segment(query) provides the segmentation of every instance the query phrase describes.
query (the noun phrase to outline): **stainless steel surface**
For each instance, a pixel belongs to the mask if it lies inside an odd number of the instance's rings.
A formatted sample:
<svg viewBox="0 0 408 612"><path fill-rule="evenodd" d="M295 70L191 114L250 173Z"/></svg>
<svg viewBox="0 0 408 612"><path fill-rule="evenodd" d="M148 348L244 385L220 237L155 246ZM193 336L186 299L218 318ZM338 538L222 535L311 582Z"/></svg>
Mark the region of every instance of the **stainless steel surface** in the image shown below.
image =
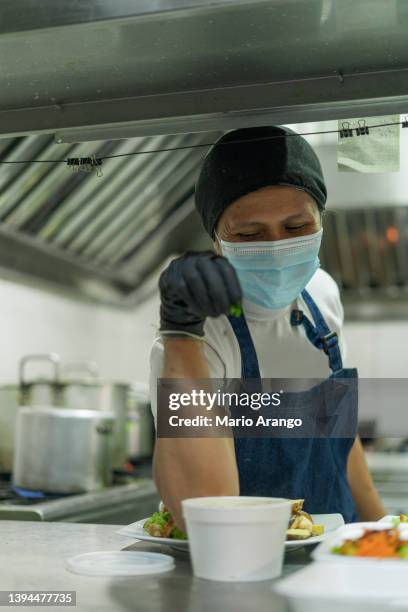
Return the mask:
<svg viewBox="0 0 408 612"><path fill-rule="evenodd" d="M113 445L113 468L120 469L128 458L127 439L127 425L129 386L124 384L114 384L98 382L82 382L78 379L77 381L71 381L62 385L61 401L61 405L69 409L96 410L104 412L111 412L115 419L112 443Z"/></svg>
<svg viewBox="0 0 408 612"><path fill-rule="evenodd" d="M0 388L0 474L5 473L10 473L12 468L15 433L15 426L18 408L20 404L20 388L16 385L2 385Z"/></svg>
<svg viewBox="0 0 408 612"><path fill-rule="evenodd" d="M96 364L84 362L77 364L66 364L62 370L69 377L61 382L61 396L60 405L71 408L98 410L112 412L115 417L115 424L113 440L113 465L115 469L122 469L124 465L130 458L137 460L151 457L153 449L153 436L154 426L150 407L149 390L139 383L130 384L110 383L99 380ZM77 375L72 378L72 374Z"/></svg>
<svg viewBox="0 0 408 612"><path fill-rule="evenodd" d="M60 359L58 354L54 353L23 356L19 363L18 384L14 385L0 385L0 473L10 473L13 465L13 453L15 437L15 430L18 408L20 406L48 405L57 406L61 405L60 366ZM47 379L41 378L30 379L27 372L32 363L46 365L52 372Z"/></svg>
<svg viewBox="0 0 408 612"><path fill-rule="evenodd" d="M135 461L152 457L153 453L154 439L154 424L150 404L149 390L147 386L135 383L129 387L127 423L127 440L126 447L130 458Z"/></svg>
<svg viewBox="0 0 408 612"><path fill-rule="evenodd" d="M63 497L56 499L39 501L32 505L24 505L0 502L0 520L39 521L58 521L88 523L107 523L128 524L152 514L158 508L159 498L156 488L152 480L147 478L141 478L129 484L111 486L101 491Z"/></svg>
<svg viewBox="0 0 408 612"><path fill-rule="evenodd" d="M40 584L42 590L77 590L77 607L82 612L107 611L123 612L137 608L146 612L177 612L181 611L200 612L211 609L227 612L245 612L249 610L283 612L288 610L284 600L273 592L271 580L255 583L222 583L193 578L189 556L184 553L165 547L157 548L115 535L115 525L76 525L60 523L24 523L5 521L0 523L0 536L2 543L2 556L0 560L0 568L3 584L16 590L38 590ZM65 563L68 558L79 554L101 550L148 550L173 555L177 567L171 572L155 576L144 576L140 579L130 578L98 578L76 575L66 571ZM287 575L300 569L310 562L310 558L303 550L287 554L282 574Z"/></svg>
<svg viewBox="0 0 408 612"><path fill-rule="evenodd" d="M28 384L26 380L26 374L27 364L30 362L45 362L50 363L53 369L53 374L51 379L54 383L58 383L60 376L60 358L58 354L54 353L44 354L26 355L20 360L19 367L19 382L22 387Z"/></svg>
<svg viewBox="0 0 408 612"><path fill-rule="evenodd" d="M99 379L97 363L85 362L61 365L59 354L54 353L30 355L22 357L19 369L19 385L0 386L0 473L9 473L12 468L16 418L18 406L50 406L68 408L74 410L95 410L114 413L115 423L113 437L113 468L120 470L130 458L138 460L152 455L154 426L149 404L148 390L136 383L132 384L110 383ZM29 375L32 365L44 364L52 367L52 373L48 378Z"/></svg>
<svg viewBox="0 0 408 612"><path fill-rule="evenodd" d="M114 417L113 413L88 410L74 410L67 408L43 407L22 407L18 410L14 451L13 472L13 482L15 486L30 490L54 493L74 493L99 490L111 484L113 472L113 460L112 456Z"/></svg>
<svg viewBox="0 0 408 612"><path fill-rule="evenodd" d="M52 286L61 288L89 298L119 304L135 299L133 295L139 286L173 249L174 237L179 241L183 232L182 221L187 217L191 227L188 237L191 241L201 230L197 221L193 222L193 207L190 199L200 163L207 147L160 152L155 154L126 157L128 153L203 144L215 140L216 134L200 135L160 136L149 139L142 138L124 141L99 143L96 154L126 155L107 161L107 175L101 178L72 172L63 164L43 164L3 165L0 180L0 238L0 272L19 273L25 277L35 277ZM57 160L67 154L83 154L85 150L50 151L50 138L42 136L14 139L1 157L10 162L35 155Z"/></svg>
<svg viewBox="0 0 408 612"><path fill-rule="evenodd" d="M46 405L57 406L61 405L60 366L60 358L58 354L53 353L47 354L36 354L23 356L19 365L19 392L21 405ZM28 363L38 363L50 365L52 369L52 374L46 379L42 378L38 379L29 378L27 375Z"/></svg>
<svg viewBox="0 0 408 612"><path fill-rule="evenodd" d="M75 379L79 377L83 380L89 379L89 381L94 382L99 380L100 376L99 367L97 363L92 361L87 361L85 362L74 362L64 363L62 373L63 378L67 381L71 380L72 376Z"/></svg>
<svg viewBox="0 0 408 612"><path fill-rule="evenodd" d="M63 139L84 139L221 129L267 122L297 122L317 119L405 112L408 92L406 33L408 17L407 5L399 0L330 0L294 0L285 3L280 0L192 1L179 0L130 3L94 0L82 8L68 0L57 3L46 2L47 10L35 11L33 1L15 0L12 8L3 9L0 43L0 54L4 59L1 86L3 92L0 117L0 133L9 135L45 131Z"/></svg>

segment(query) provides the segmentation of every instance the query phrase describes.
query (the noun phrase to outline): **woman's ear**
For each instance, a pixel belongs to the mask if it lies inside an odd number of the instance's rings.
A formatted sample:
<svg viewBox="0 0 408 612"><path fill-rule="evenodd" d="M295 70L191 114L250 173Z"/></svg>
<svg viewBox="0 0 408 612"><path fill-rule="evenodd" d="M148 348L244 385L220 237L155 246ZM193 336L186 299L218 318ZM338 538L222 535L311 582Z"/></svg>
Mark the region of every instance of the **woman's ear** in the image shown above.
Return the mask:
<svg viewBox="0 0 408 612"><path fill-rule="evenodd" d="M214 231L214 235L215 237L213 241L214 249L218 256L222 254L222 252L220 240L218 236L217 231Z"/></svg>
<svg viewBox="0 0 408 612"><path fill-rule="evenodd" d="M323 210L320 211L320 226L322 229L323 225L323 220L326 212L327 211L323 209Z"/></svg>

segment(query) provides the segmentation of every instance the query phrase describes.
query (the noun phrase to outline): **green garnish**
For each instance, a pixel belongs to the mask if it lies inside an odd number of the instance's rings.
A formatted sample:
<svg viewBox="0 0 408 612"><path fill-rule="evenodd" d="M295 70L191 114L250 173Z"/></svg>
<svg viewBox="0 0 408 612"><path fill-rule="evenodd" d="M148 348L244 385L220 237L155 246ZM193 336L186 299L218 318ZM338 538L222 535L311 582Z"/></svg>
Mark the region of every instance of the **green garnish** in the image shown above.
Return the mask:
<svg viewBox="0 0 408 612"><path fill-rule="evenodd" d="M337 554L345 556L354 556L356 552L357 548L356 544L354 542L350 541L346 541L343 545L335 547L332 548L331 551L333 554Z"/></svg>
<svg viewBox="0 0 408 612"><path fill-rule="evenodd" d="M187 540L187 535L181 530L177 527L176 527L172 530L171 534L171 538L175 539L186 540Z"/></svg>
<svg viewBox="0 0 408 612"><path fill-rule="evenodd" d="M404 545L399 548L397 553L399 557L404 559L408 559L408 545Z"/></svg>
<svg viewBox="0 0 408 612"><path fill-rule="evenodd" d="M171 516L170 512L160 512L158 511L153 514L144 524L144 528L147 528L149 525L154 524L164 528L167 524L171 518Z"/></svg>
<svg viewBox="0 0 408 612"><path fill-rule="evenodd" d="M152 516L147 519L143 525L144 529L148 530L148 527L153 524L158 527L162 529L166 528L168 524L172 519L172 514L168 511L164 512L160 511L156 511ZM170 538L175 539L187 540L187 535L177 527L174 527L170 534Z"/></svg>
<svg viewBox="0 0 408 612"><path fill-rule="evenodd" d="M240 317L242 314L242 308L240 304L231 305L231 306L229 310L229 314L236 317Z"/></svg>

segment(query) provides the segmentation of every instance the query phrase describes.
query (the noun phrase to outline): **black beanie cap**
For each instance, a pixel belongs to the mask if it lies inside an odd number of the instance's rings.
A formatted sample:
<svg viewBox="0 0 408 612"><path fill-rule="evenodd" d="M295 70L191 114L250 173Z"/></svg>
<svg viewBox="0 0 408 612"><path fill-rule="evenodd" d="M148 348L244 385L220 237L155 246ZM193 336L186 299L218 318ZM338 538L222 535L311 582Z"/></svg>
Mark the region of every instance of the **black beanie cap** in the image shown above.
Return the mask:
<svg viewBox="0 0 408 612"><path fill-rule="evenodd" d="M213 239L216 226L221 215L227 207L240 197L267 186L280 185L294 186L303 190L313 197L320 211L324 209L327 197L327 192L319 159L311 146L305 139L286 127L272 126L245 128L231 131L223 135L207 152L196 184L195 197L195 204L206 231Z"/></svg>

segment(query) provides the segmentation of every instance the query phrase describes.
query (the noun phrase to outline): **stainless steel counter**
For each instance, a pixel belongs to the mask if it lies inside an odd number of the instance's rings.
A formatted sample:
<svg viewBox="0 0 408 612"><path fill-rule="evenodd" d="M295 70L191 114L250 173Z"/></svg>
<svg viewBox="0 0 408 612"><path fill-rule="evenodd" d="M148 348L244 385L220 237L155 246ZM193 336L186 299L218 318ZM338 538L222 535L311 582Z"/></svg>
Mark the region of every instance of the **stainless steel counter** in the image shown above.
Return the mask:
<svg viewBox="0 0 408 612"><path fill-rule="evenodd" d="M0 504L0 520L43 521L62 521L75 522L128 524L149 515L156 510L159 502L159 497L153 481L147 478L138 480L132 483L112 486L102 491L69 496L41 501L33 505L20 505L4 502Z"/></svg>
<svg viewBox="0 0 408 612"><path fill-rule="evenodd" d="M1 590L76 590L77 610L82 612L107 610L111 612L126 610L141 610L145 612L177 612L181 611L200 612L215 610L242 612L249 610L270 610L276 612L286 612L287 608L285 602L271 591L271 582L247 583L218 583L192 577L189 555L165 547L149 546L114 534L118 526L112 525L2 521L0 527L1 556L0 563ZM156 577L118 578L89 577L72 574L65 569L65 560L77 554L96 551L121 549L132 550L152 550L169 554L176 558L176 570ZM295 571L309 562L309 556L302 551L288 553L285 562L284 575ZM41 606L35 610L50 610Z"/></svg>

